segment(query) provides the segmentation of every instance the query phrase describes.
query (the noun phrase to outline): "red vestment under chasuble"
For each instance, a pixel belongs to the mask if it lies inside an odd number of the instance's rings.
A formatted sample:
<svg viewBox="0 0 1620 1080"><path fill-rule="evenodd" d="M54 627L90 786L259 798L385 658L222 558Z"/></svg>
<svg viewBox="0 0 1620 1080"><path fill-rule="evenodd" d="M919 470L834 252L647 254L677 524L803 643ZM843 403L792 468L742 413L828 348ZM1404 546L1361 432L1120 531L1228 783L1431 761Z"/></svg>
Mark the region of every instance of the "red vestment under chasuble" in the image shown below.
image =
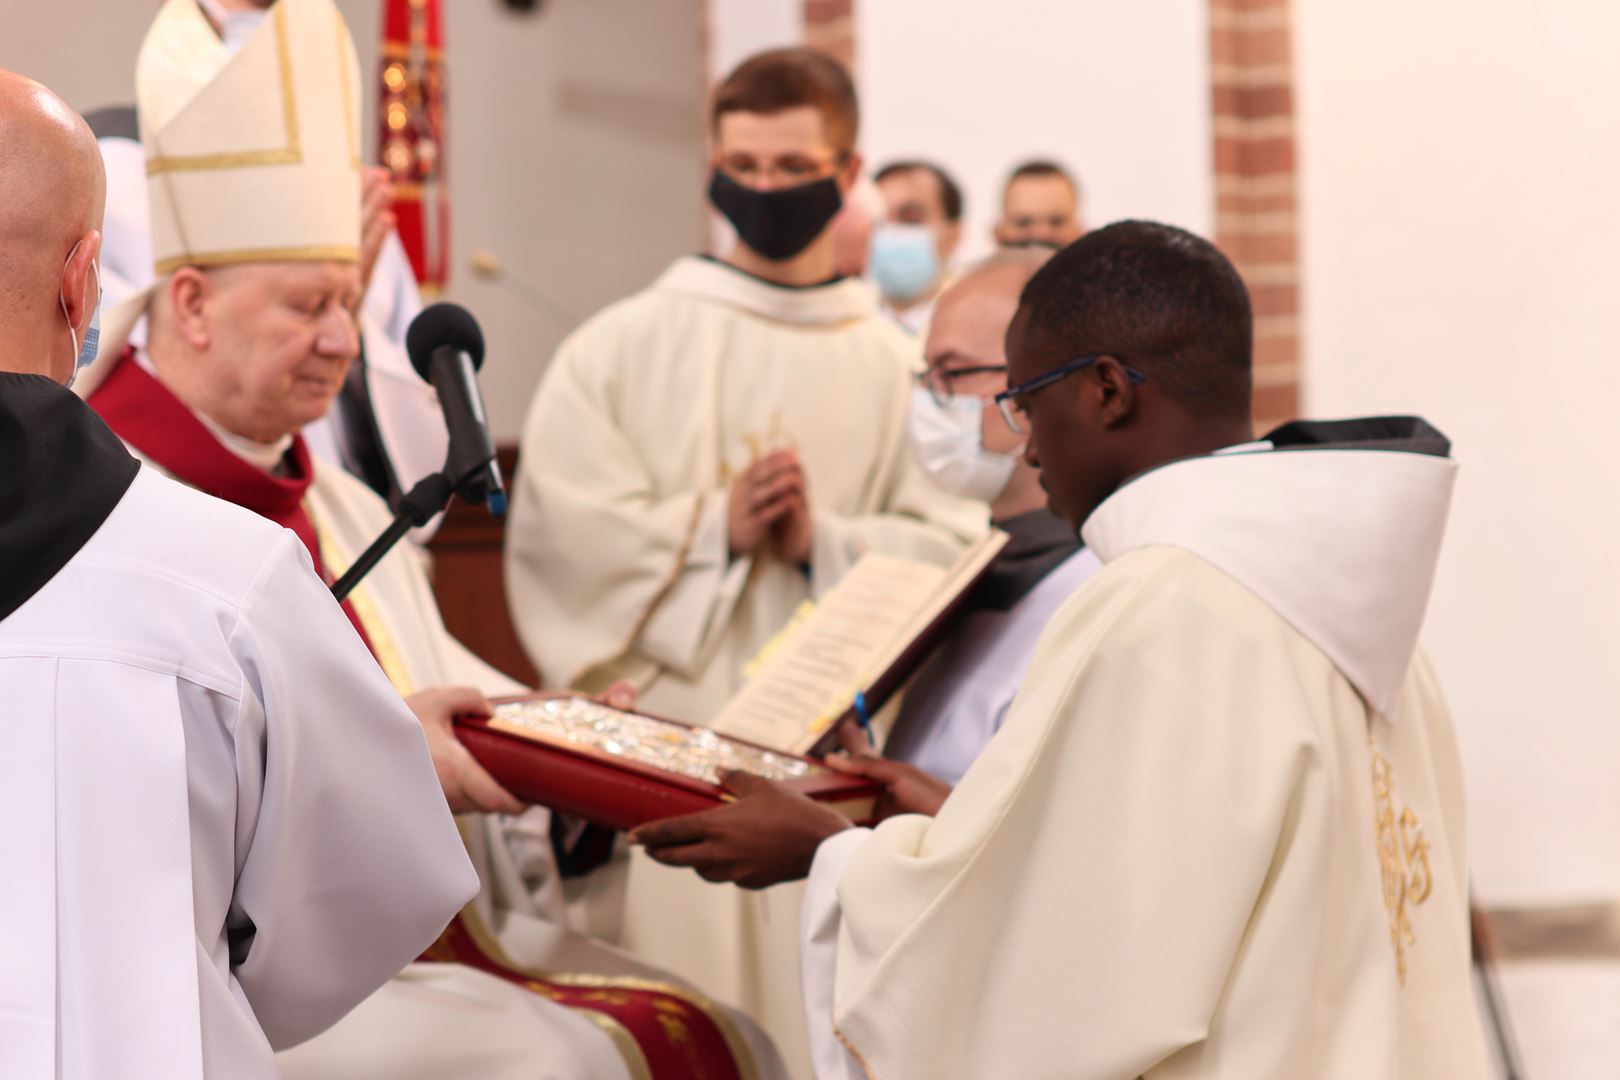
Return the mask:
<svg viewBox="0 0 1620 1080"><path fill-rule="evenodd" d="M131 347L99 388L87 401L122 441L188 486L247 509L293 531L308 550L317 573L329 584L337 579L324 568L316 528L303 503L314 476L312 460L301 435L294 437L288 452L289 474L277 477L248 463L221 445L187 406L135 361ZM341 606L370 649L370 639L352 604L346 599Z"/></svg>
<svg viewBox="0 0 1620 1080"><path fill-rule="evenodd" d="M656 979L532 970L513 961L477 915L474 903L462 911L422 961L461 963L585 1015L611 1040L632 1080L675 1080L679 1078L749 1080L768 1075L726 1011L696 991ZM290 447L288 476L273 477L229 451L168 388L133 360L132 351L127 353L87 401L125 443L163 470L192 487L241 506L294 531L309 552L318 573L329 581L348 568L323 561L320 525L304 503L316 471L300 437ZM367 624L378 616L374 606L345 603L344 609L362 637L391 673L387 647L401 628ZM395 685L402 693L421 687Z"/></svg>

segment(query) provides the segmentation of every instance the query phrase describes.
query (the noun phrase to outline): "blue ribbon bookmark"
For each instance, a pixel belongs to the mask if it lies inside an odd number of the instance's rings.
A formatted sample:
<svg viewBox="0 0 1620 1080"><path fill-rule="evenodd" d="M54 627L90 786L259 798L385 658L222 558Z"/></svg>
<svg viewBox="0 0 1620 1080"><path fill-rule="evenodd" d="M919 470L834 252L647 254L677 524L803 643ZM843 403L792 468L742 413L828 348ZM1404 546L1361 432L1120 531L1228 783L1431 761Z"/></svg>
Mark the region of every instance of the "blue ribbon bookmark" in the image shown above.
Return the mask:
<svg viewBox="0 0 1620 1080"><path fill-rule="evenodd" d="M864 692L859 690L854 696L853 705L858 723L867 736L869 746L875 747L875 738Z"/></svg>

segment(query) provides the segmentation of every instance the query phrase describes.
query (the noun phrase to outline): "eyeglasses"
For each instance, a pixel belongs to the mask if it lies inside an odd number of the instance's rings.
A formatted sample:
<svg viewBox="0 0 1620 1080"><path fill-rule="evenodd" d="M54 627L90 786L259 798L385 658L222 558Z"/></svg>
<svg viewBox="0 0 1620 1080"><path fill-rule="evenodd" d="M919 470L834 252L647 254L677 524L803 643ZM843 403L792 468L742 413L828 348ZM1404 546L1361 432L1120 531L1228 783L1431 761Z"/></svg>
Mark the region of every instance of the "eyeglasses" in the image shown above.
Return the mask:
<svg viewBox="0 0 1620 1080"><path fill-rule="evenodd" d="M934 402L942 408L946 407L949 399L959 395L953 385L959 380L995 375L1005 375L1008 369L1006 364L973 366L950 369L931 367L917 373L916 378L919 385L926 389Z"/></svg>
<svg viewBox="0 0 1620 1080"><path fill-rule="evenodd" d="M1030 434L1028 419L1018 400L1057 383L1070 375L1094 365L1105 354L1090 354L1070 361L1019 385L1011 387L995 396L994 400L1007 425L1014 433L1026 435ZM1148 380L1146 375L1128 366L1122 367L1130 381L1139 385Z"/></svg>

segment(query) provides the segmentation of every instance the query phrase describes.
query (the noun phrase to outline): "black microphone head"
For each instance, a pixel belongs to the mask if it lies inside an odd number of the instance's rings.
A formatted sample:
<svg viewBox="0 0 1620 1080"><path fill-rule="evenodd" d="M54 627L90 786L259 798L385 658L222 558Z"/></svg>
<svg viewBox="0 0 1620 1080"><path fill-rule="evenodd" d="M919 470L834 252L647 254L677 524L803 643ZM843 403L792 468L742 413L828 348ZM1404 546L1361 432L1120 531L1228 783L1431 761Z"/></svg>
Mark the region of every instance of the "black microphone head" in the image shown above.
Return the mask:
<svg viewBox="0 0 1620 1080"><path fill-rule="evenodd" d="M431 359L435 350L447 346L468 354L475 370L481 367L484 356L484 340L478 323L468 311L454 303L440 302L424 308L409 325L406 335L406 348L414 369L426 381L431 382Z"/></svg>

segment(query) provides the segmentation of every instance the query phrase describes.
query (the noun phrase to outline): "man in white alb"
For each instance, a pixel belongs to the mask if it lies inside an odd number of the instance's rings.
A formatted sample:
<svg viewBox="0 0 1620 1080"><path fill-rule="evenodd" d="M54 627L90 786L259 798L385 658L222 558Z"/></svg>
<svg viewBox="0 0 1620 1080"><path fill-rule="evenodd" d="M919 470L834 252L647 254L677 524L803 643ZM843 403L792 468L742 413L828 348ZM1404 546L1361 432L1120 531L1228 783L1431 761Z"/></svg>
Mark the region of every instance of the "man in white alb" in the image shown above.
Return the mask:
<svg viewBox="0 0 1620 1080"><path fill-rule="evenodd" d="M420 727L380 673L291 534L141 466L65 384L95 351L103 174L92 134L48 89L0 70L0 373L0 694L9 733L0 786L0 1075L78 1080L270 1080L280 1075L272 1053L321 1033L433 941L478 885L437 783Z"/></svg>

